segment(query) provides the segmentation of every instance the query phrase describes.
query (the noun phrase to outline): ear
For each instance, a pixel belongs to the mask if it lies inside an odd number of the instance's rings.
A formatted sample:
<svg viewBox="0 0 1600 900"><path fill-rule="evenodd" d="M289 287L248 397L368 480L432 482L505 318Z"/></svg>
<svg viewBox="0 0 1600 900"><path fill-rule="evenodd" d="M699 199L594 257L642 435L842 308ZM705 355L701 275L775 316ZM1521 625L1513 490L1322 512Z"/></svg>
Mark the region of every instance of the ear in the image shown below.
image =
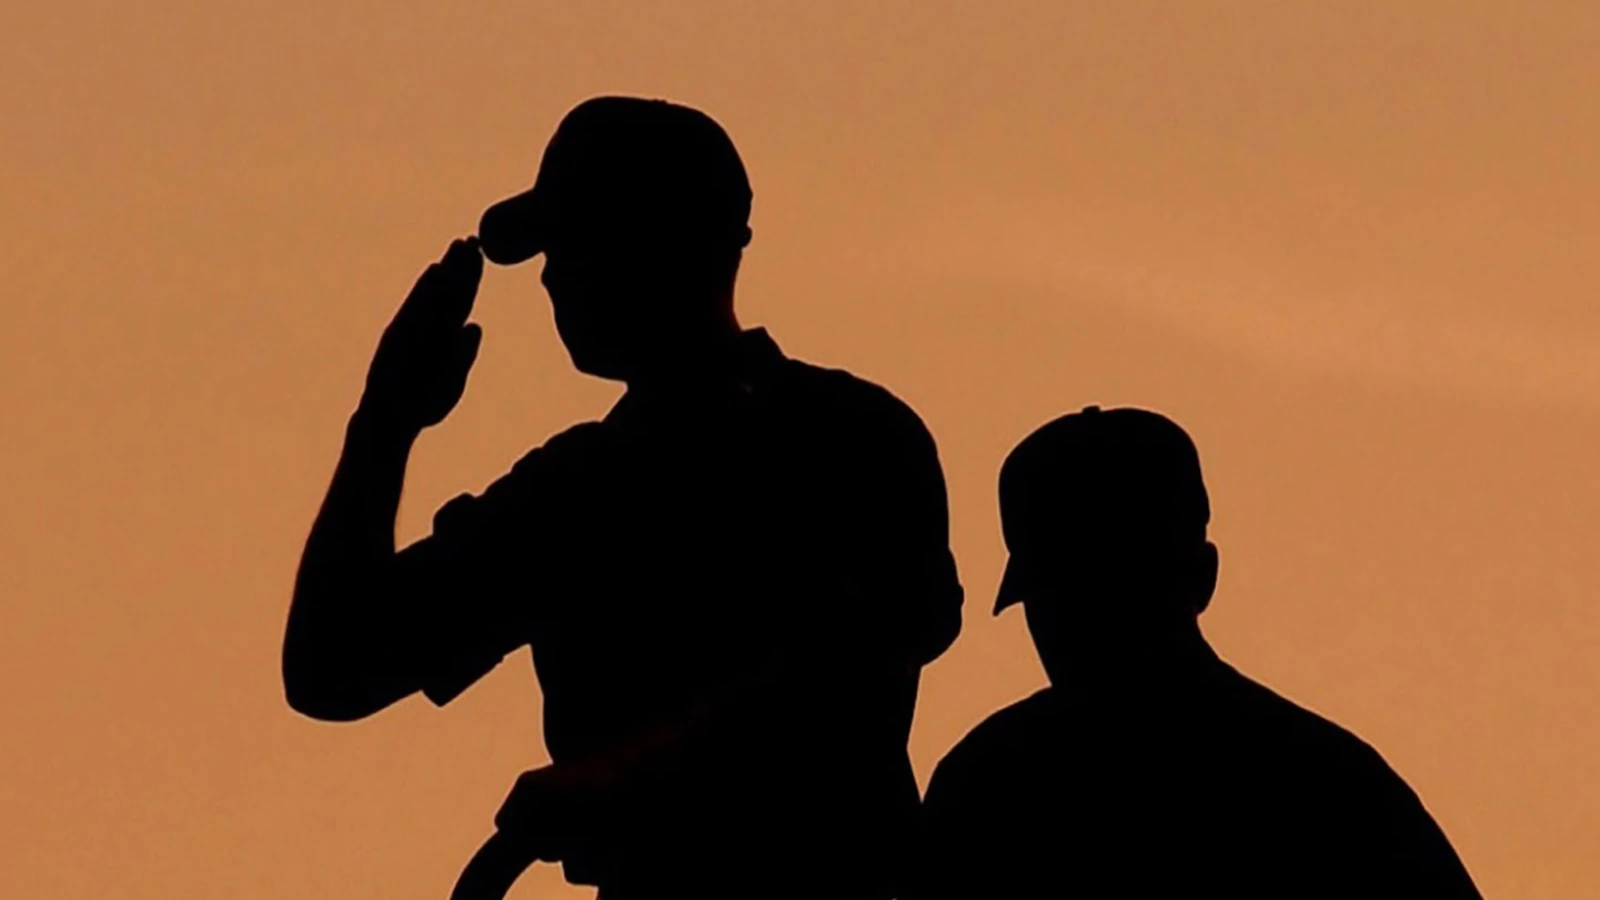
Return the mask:
<svg viewBox="0 0 1600 900"><path fill-rule="evenodd" d="M1208 540L1197 554L1193 577L1192 594L1195 616L1205 612L1216 590L1219 573L1219 555L1217 547Z"/></svg>

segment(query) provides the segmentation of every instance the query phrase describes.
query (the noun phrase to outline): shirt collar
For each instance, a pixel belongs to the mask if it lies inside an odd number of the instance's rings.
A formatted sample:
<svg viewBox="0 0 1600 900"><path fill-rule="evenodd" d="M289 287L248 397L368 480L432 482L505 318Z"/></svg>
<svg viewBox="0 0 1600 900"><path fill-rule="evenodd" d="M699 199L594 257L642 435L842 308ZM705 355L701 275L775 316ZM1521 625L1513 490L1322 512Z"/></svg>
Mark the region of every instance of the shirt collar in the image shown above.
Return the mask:
<svg viewBox="0 0 1600 900"><path fill-rule="evenodd" d="M744 393L750 393L767 372L787 359L778 345L764 327L742 330L732 343L726 364L719 367L712 378L698 383L712 389L705 391L684 389L644 390L630 387L607 414L606 422L618 422L636 418L650 408L678 406L683 401L694 402L720 393L721 388L734 387Z"/></svg>

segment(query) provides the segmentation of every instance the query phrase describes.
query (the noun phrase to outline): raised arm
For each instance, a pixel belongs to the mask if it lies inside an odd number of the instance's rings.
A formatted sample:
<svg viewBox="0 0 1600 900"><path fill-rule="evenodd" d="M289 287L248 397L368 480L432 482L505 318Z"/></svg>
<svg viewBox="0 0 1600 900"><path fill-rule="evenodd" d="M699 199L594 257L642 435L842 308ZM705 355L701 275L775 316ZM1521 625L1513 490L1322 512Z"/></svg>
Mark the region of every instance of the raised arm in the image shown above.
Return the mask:
<svg viewBox="0 0 1600 900"><path fill-rule="evenodd" d="M476 238L457 241L422 274L383 335L370 368L362 400L348 427L341 458L302 555L286 631L282 663L287 702L297 711L318 719L345 721L365 717L422 688L417 602L403 589L394 540L395 523L409 452L420 431L443 420L459 401L482 338L478 325L467 323L483 268Z"/></svg>

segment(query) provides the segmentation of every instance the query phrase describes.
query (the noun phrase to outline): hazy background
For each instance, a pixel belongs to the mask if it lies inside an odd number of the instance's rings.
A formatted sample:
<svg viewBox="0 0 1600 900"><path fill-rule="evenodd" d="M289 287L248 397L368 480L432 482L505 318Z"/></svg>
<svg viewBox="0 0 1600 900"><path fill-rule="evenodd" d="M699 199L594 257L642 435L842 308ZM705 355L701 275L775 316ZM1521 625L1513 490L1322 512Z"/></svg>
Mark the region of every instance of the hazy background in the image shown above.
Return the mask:
<svg viewBox="0 0 1600 900"><path fill-rule="evenodd" d="M1196 436L1212 490L1224 575L1206 631L1237 666L1370 739L1419 791L1491 898L1591 898L1600 893L1600 493L1600 314L1592 295L1600 276L1600 7L1589 1L1169 2L351 3L142 1L9 4L0 16L0 896L20 898L443 898L517 772L542 760L537 691L524 652L444 711L414 699L360 725L322 725L294 716L281 699L277 655L293 570L378 333L417 273L491 201L526 186L559 115L596 92L660 95L703 107L727 125L746 157L757 199L739 303L747 323L768 325L789 353L885 382L923 414L941 443L968 606L963 637L927 674L912 749L921 776L981 717L1043 683L1018 615L987 615L1002 556L992 486L1005 450L1046 418L1087 403L1147 405L1172 415ZM575 374L556 340L535 264L487 274L477 312L487 339L464 404L416 453L401 527L409 540L454 492L480 488L553 431L606 410L617 389ZM546 866L524 880L517 897L583 897Z"/></svg>

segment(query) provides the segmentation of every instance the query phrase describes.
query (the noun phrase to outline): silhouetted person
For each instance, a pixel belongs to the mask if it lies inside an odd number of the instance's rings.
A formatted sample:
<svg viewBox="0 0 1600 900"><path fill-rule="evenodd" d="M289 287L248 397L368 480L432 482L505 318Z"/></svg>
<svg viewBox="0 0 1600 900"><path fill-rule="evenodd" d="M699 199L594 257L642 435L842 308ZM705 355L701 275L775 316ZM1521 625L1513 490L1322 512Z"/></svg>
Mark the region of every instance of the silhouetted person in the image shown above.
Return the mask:
<svg viewBox="0 0 1600 900"><path fill-rule="evenodd" d="M992 716L975 729L940 763L928 788L916 900L1033 897L1473 898L1479 896L1457 855L1417 797L1370 745L1240 674L1217 657L1197 627L1216 586L1218 555L1206 536L1209 504L1195 447L1179 426L1151 411L1089 408L1046 424L1013 450L1000 473L1000 503L1009 560L995 612L1019 602L1052 686Z"/></svg>
<svg viewBox="0 0 1600 900"><path fill-rule="evenodd" d="M507 265L545 253L543 276L561 338L581 372L627 383L626 394L602 420L578 425L529 453L479 495L462 495L438 510L432 535L396 553L392 535L407 457L419 431L442 420L459 400L481 333L466 323L482 269L478 240L458 241L422 275L380 342L331 487L304 551L284 648L284 681L291 706L320 720L359 720L417 691L442 706L526 643L544 695L545 739L554 764L522 776L496 820L499 829L458 883L457 897L498 895L532 859L560 860L570 881L599 885L606 900L689 896L890 898L898 888L918 805L906 747L921 667L948 647L960 627L961 590L948 546L946 493L934 443L916 414L885 390L848 374L788 359L763 330L742 330L732 304L752 196L742 163L723 129L702 113L666 102L614 97L589 100L568 113L548 146L534 188L488 209L479 227L483 255Z"/></svg>

